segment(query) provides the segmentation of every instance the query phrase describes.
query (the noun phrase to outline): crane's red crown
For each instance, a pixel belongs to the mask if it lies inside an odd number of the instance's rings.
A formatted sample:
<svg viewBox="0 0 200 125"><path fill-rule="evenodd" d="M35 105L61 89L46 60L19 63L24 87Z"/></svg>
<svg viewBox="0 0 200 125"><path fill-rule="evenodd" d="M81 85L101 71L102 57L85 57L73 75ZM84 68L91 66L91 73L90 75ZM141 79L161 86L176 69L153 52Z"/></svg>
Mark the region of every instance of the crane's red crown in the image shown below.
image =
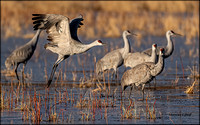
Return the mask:
<svg viewBox="0 0 200 125"><path fill-rule="evenodd" d="M102 43L102 41L100 40L97 41L100 43Z"/></svg>
<svg viewBox="0 0 200 125"><path fill-rule="evenodd" d="M161 48L160 51L163 52L164 50L164 48Z"/></svg>

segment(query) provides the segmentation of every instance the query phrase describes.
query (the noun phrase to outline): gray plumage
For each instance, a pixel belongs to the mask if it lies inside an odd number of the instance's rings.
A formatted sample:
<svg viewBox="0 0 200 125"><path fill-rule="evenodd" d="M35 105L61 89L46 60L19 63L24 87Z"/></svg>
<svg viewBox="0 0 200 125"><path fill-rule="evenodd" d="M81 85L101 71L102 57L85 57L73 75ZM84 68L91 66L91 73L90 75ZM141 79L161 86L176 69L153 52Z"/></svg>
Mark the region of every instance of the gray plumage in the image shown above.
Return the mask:
<svg viewBox="0 0 200 125"><path fill-rule="evenodd" d="M37 45L40 33L41 33L41 31L39 28L34 36L29 42L22 46L14 50L7 58L5 62L5 65L8 70L13 66L13 68L15 71L16 76L18 81L19 81L19 78L17 73L17 69L20 63L21 63L25 64L23 65L22 78L23 82L24 80L24 76L23 78L24 70L25 66L28 61L32 56L33 55Z"/></svg>
<svg viewBox="0 0 200 125"><path fill-rule="evenodd" d="M78 38L77 34L77 30L82 24L83 19L82 15L81 15L70 22L69 18L62 15L52 14L33 14L34 18L33 16L32 20L36 20L32 23L35 24L34 29L46 29L47 35L48 33L48 39L46 40L52 41L45 45L45 48L53 52L58 54L58 58L56 62L54 63L49 80L48 79L47 87L49 87L51 83L58 64L70 56L73 55L85 52L91 48L95 46L102 46L103 44L100 40L96 40L93 42L89 44L83 44Z"/></svg>
<svg viewBox="0 0 200 125"><path fill-rule="evenodd" d="M114 50L108 53L96 63L96 74L98 75L102 72L108 70L113 69L116 76L116 74L117 68L121 66L123 63L123 61L125 57L130 51L130 44L127 38L128 35L134 35L136 34L131 34L130 31L124 31L123 33L124 47L119 49Z"/></svg>
<svg viewBox="0 0 200 125"><path fill-rule="evenodd" d="M152 81L153 78L158 75L163 71L164 65L164 61L163 57L164 53L164 49L160 49L160 52L158 62L156 64L152 62L146 62L138 65L131 69L126 71L123 75L121 81L121 85L123 93L125 89L129 86L131 86L130 95L134 85L137 86L141 85L142 86L143 96L143 100L144 98L144 87L148 82ZM129 98L130 96L129 94Z"/></svg>
<svg viewBox="0 0 200 125"><path fill-rule="evenodd" d="M164 56L162 57L167 58L172 55L174 48L173 42L171 36L178 35L182 36L179 34L178 34L171 30L170 30L166 32L167 44L167 46L163 47L159 46L158 48L157 46L157 57L159 54L159 50L162 48L164 48L165 52ZM148 55L151 55L152 51L152 49L148 49L146 50L145 50L142 52Z"/></svg>
<svg viewBox="0 0 200 125"><path fill-rule="evenodd" d="M155 44L152 45L152 51L153 49L151 56L140 52L130 53L128 53L124 60L124 66L126 67L130 67L132 68L139 64L146 62L151 62L156 63L156 57L157 59L156 52L157 45Z"/></svg>

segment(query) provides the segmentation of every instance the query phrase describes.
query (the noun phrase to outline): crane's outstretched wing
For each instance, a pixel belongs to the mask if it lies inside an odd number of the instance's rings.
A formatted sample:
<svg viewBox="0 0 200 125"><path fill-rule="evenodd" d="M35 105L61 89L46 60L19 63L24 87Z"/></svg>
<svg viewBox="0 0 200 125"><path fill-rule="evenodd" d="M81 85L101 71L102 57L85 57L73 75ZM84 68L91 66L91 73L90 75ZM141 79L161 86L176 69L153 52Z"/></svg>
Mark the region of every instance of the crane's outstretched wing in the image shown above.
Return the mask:
<svg viewBox="0 0 200 125"><path fill-rule="evenodd" d="M48 39L46 39L55 43L66 42L70 42L71 36L69 25L69 18L62 15L52 14L31 14L36 17L33 17L32 20L36 20L33 22L34 26L34 30L41 29L46 29L46 31L48 34Z"/></svg>
<svg viewBox="0 0 200 125"><path fill-rule="evenodd" d="M72 21L71 19L70 26L71 37L73 38L73 39L78 41L81 42L78 38L77 33L78 28L82 27L80 26L83 25L83 24L84 23L80 22L84 20L82 15L80 14L76 19L75 17Z"/></svg>

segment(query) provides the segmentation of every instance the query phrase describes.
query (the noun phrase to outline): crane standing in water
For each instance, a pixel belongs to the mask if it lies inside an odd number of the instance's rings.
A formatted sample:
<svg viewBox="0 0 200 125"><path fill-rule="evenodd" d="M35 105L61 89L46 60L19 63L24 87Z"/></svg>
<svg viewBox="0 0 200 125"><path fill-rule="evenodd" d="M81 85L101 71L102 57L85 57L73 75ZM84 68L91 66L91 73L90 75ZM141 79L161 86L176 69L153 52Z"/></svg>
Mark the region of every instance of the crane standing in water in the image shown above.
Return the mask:
<svg viewBox="0 0 200 125"><path fill-rule="evenodd" d="M123 63L125 57L130 51L130 44L127 38L127 36L132 35L137 35L135 34L131 34L130 31L127 30L123 32L124 47L119 49L117 49L108 53L96 63L96 74L98 75L102 72L106 71L107 70L113 69L114 70L113 75L114 73L116 78L116 76L117 68L121 66Z"/></svg>
<svg viewBox="0 0 200 125"><path fill-rule="evenodd" d="M152 47L152 54L150 55L144 54L146 53L138 52L132 53L128 53L124 60L124 66L126 67L130 67L132 68L139 64L146 62L151 62L156 63L157 59L156 50L157 52L157 44L153 44ZM154 78L154 88L156 88L156 78Z"/></svg>
<svg viewBox="0 0 200 125"><path fill-rule="evenodd" d="M157 44L153 44L152 47L152 51L153 49L151 56L140 52L130 53L128 53L124 60L124 66L126 67L130 67L132 68L139 64L143 63L144 62L151 62L156 63L156 56L157 58L156 54Z"/></svg>
<svg viewBox="0 0 200 125"><path fill-rule="evenodd" d="M33 14L34 18L33 16L32 20L36 20L32 23L35 24L34 28L35 30L40 29L46 29L46 31L48 34L48 39L46 40L52 41L46 44L45 43L45 48L53 52L58 54L58 58L56 62L54 63L49 80L48 79L47 87L49 87L51 83L55 72L57 67L62 61L66 59L70 56L81 53L85 52L91 48L95 46L102 46L103 44L100 40L96 40L93 42L89 44L84 44L78 39L77 34L77 29L81 26L79 25L84 25L80 22L84 20L83 19L82 15L75 19L70 22L69 18L62 15L52 14Z"/></svg>
<svg viewBox="0 0 200 125"><path fill-rule="evenodd" d="M124 95L124 90L129 86L131 86L129 97L130 99L131 92L134 85L137 86L141 85L142 86L143 96L143 101L144 99L144 87L148 82L152 81L153 78L158 75L163 71L164 67L164 61L163 57L164 53L164 49L162 48L161 47L158 62L156 64L152 62L146 62L138 65L131 69L126 71L123 75L121 81L122 92L123 94L121 95Z"/></svg>
<svg viewBox="0 0 200 125"><path fill-rule="evenodd" d="M172 40L171 37L172 36L178 36L176 35L181 36L180 34L173 32L175 31L170 30L166 32L167 44L168 45L164 47L160 46L157 47L157 57L159 54L159 50L162 48L164 48L165 53L163 57L165 58L163 59L167 58L172 55L174 49L174 45ZM149 49L142 51L144 53L151 56L152 50L153 49Z"/></svg>
<svg viewBox="0 0 200 125"><path fill-rule="evenodd" d="M174 48L174 46L171 36L183 36L179 34L174 32L175 31L170 30L166 32L167 44L168 45L164 47L162 46L158 46L157 49L157 54L156 63L158 60L159 50L162 48L164 48L165 54L163 56L164 59L167 58L172 55ZM143 53L148 55L151 56L152 50L153 49L148 49L141 52L143 52ZM156 83L154 80L154 88L156 88Z"/></svg>
<svg viewBox="0 0 200 125"><path fill-rule="evenodd" d="M24 69L27 63L34 53L35 50L38 42L39 36L42 30L40 29L39 28L34 36L29 42L13 51L7 58L5 62L5 65L8 71L12 65L15 72L18 82L20 82L17 72L17 69L20 63L23 63L22 80L23 84L24 82Z"/></svg>

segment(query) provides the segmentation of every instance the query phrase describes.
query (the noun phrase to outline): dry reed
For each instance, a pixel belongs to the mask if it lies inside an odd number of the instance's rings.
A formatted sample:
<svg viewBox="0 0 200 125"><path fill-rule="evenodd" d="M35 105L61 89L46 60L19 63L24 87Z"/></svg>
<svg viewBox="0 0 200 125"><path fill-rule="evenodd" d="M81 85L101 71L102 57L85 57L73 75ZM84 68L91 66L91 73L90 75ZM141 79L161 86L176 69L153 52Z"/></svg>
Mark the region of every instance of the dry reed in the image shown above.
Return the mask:
<svg viewBox="0 0 200 125"><path fill-rule="evenodd" d="M195 84L199 83L196 81L194 81L191 86L188 86L185 92L185 93L189 94L193 94L194 92L194 88Z"/></svg>
<svg viewBox="0 0 200 125"><path fill-rule="evenodd" d="M144 35L148 34L155 35L164 35L167 30L172 29L182 34L186 34L186 44L192 44L191 39L198 36L199 32L199 6L198 1L137 1L94 1L85 1L80 2L78 1L63 1L59 2L53 1L36 1L32 2L24 1L2 1L2 7L1 5L2 12L1 16L2 22L1 21L4 39L13 36L18 37L22 37L22 34L30 34L26 30L22 30L33 26L31 18L32 18L32 13L49 13L62 14L69 17L71 19L75 17L79 14L83 14L84 18L84 26L79 30L80 34L87 38L106 37L117 37L121 36L122 31L127 29L132 30L141 31ZM32 35L28 35L31 37L33 36L33 32Z"/></svg>

